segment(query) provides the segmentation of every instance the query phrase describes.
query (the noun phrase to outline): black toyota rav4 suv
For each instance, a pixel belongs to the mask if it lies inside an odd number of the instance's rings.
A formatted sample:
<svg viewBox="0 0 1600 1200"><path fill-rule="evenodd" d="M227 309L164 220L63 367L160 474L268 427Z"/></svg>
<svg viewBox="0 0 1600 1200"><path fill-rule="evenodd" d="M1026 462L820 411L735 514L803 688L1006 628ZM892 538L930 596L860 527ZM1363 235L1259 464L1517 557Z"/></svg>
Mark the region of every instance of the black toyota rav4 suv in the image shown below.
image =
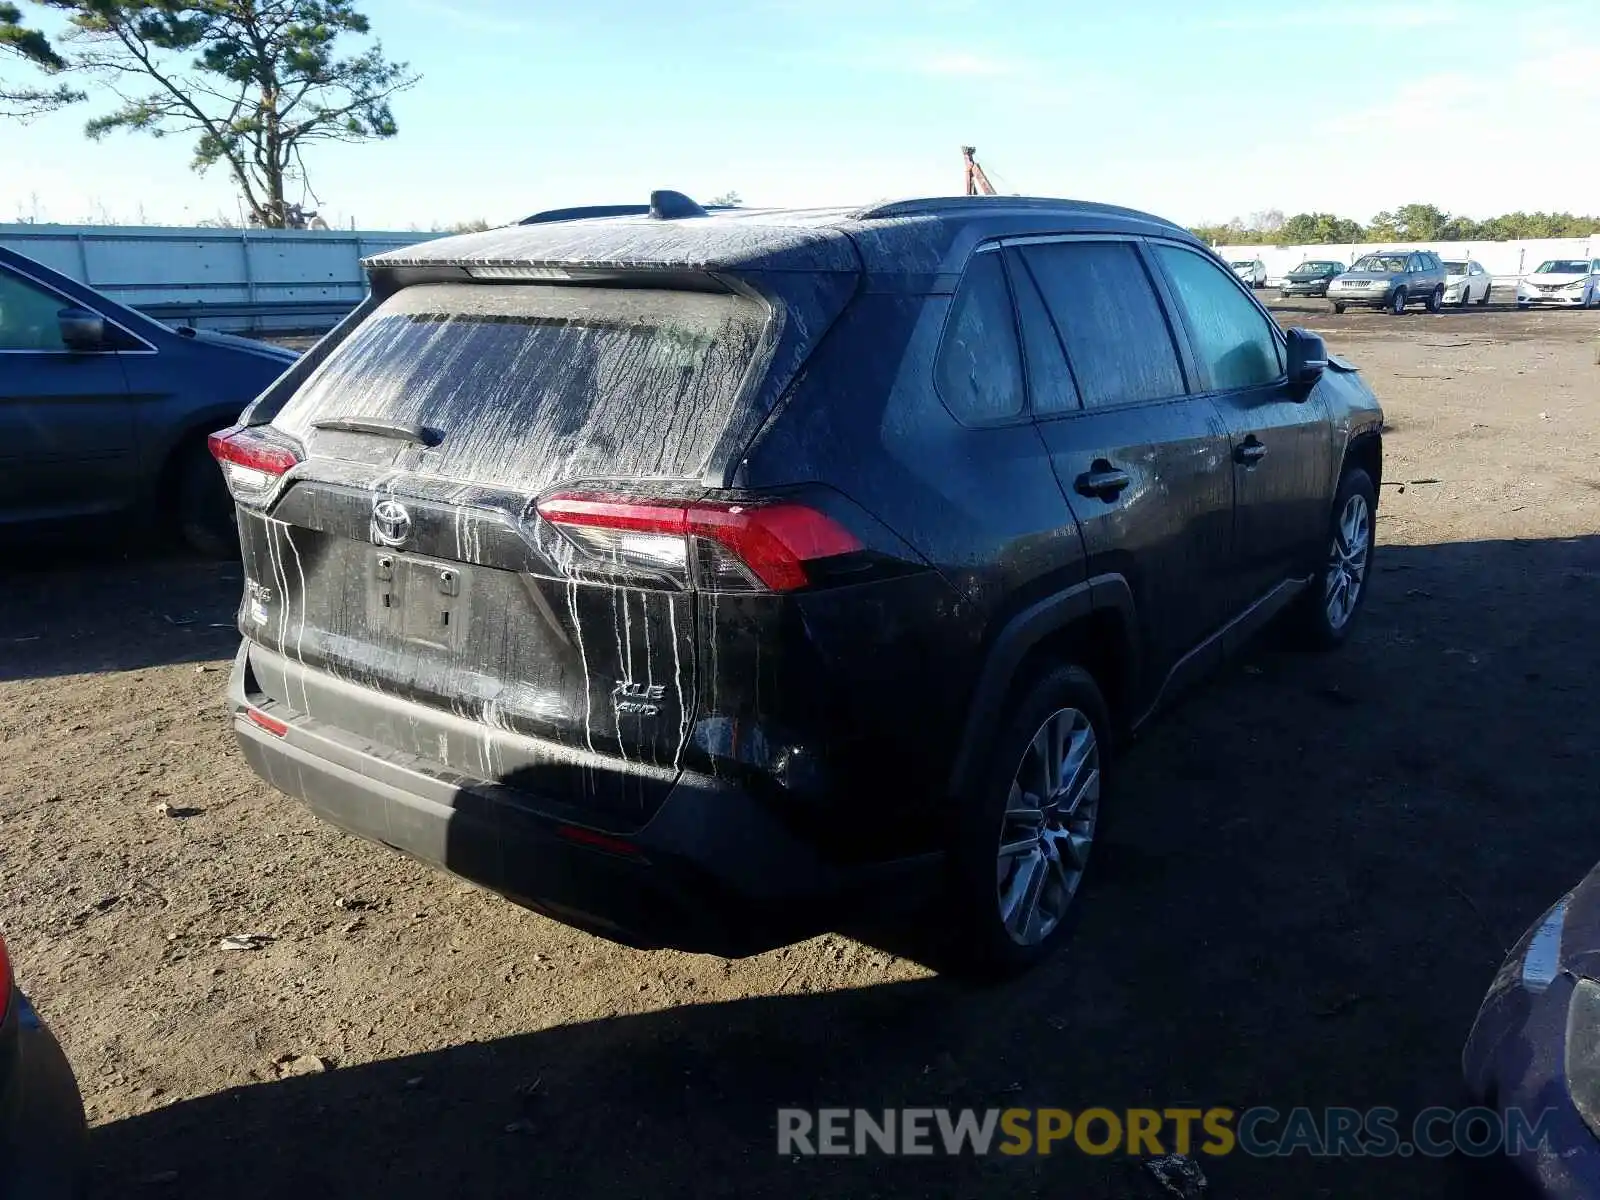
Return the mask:
<svg viewBox="0 0 1600 1200"><path fill-rule="evenodd" d="M1181 228L1138 212L1090 204L1017 198L913 200L857 210L708 212L672 192L645 208L545 214L517 226L424 244L370 261L371 298L212 444L237 501L246 575L231 699L243 751L262 777L342 827L440 866L557 918L626 942L741 952L825 927L936 883L959 949L990 970L1027 966L1059 943L1096 834L1113 744L1276 613L1324 646L1345 638L1366 591L1381 461L1380 408L1358 374L1302 330L1284 334L1223 263Z"/></svg>

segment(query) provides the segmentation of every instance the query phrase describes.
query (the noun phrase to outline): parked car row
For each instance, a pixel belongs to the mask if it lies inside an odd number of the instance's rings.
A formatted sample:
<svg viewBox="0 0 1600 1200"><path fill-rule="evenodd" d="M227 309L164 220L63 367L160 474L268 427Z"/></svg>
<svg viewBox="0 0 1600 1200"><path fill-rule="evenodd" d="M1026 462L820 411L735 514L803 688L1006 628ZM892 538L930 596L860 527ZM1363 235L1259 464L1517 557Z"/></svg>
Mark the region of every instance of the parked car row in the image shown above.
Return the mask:
<svg viewBox="0 0 1600 1200"><path fill-rule="evenodd" d="M1400 250L1364 256L1348 267L1336 260L1307 260L1283 276L1279 289L1280 298L1327 297L1336 313L1353 306L1383 309L1398 314L1417 303L1436 313L1444 306L1487 305L1494 278L1476 259L1442 260L1434 252ZM1548 260L1516 284L1516 303L1520 309L1543 305L1588 308L1600 305L1600 258L1589 260ZM1246 269L1261 265L1239 262L1229 264L1245 279Z"/></svg>

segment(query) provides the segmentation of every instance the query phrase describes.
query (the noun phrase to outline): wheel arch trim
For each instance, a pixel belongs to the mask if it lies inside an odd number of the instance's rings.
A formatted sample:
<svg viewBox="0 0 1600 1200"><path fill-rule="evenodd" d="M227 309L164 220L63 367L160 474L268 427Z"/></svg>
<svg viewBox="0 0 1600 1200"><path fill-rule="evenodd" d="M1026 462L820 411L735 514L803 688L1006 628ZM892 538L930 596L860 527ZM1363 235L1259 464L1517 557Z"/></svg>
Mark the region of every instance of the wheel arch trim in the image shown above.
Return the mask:
<svg viewBox="0 0 1600 1200"><path fill-rule="evenodd" d="M1098 612L1118 613L1125 642L1121 647L1124 683L1131 688L1140 677L1135 606L1131 587L1122 574L1108 573L1090 578L1043 599L1015 614L1001 627L991 641L971 695L967 715L950 774L951 795L961 795L971 786L982 767L982 754L1004 718L1004 706L1009 693L1033 651L1049 637Z"/></svg>

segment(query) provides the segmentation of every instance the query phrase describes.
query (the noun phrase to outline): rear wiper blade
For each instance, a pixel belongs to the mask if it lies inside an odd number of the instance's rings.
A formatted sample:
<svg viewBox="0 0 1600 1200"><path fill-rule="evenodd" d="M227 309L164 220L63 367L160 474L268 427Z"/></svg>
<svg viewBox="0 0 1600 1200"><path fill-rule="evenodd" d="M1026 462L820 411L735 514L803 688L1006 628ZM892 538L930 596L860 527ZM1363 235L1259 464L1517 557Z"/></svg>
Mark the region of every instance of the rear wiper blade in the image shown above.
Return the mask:
<svg viewBox="0 0 1600 1200"><path fill-rule="evenodd" d="M443 432L417 424L394 421L372 417L347 416L321 419L313 422L313 427L320 430L359 433L399 439L430 447L437 446L443 439Z"/></svg>

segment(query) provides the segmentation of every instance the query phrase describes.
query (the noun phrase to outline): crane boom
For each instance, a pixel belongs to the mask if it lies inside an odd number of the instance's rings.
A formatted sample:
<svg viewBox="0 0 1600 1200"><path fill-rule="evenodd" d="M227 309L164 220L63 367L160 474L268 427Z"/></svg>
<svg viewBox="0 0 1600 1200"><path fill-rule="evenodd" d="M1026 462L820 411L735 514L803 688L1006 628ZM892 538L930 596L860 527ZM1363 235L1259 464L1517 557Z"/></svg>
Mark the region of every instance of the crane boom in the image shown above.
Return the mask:
<svg viewBox="0 0 1600 1200"><path fill-rule="evenodd" d="M961 146L965 168L965 194L969 196L984 195L989 197L997 194L982 168L975 159L975 147L971 146Z"/></svg>

